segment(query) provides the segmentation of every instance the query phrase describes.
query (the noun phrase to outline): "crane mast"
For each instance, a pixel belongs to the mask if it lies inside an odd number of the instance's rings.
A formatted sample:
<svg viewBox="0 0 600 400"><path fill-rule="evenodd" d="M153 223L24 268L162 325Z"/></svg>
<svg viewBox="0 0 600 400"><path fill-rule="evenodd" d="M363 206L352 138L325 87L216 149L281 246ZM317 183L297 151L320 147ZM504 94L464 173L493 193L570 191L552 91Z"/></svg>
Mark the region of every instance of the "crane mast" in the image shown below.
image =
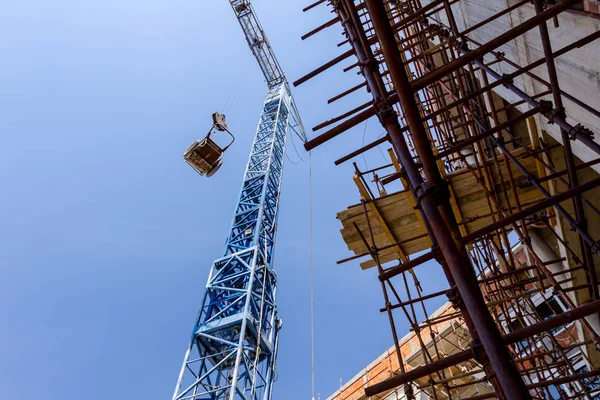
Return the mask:
<svg viewBox="0 0 600 400"><path fill-rule="evenodd" d="M288 129L306 142L306 135L286 78L279 64L250 2L246 0L229 0L231 5L268 85L268 91L248 161L233 219L222 257L212 263L201 308L196 319L172 400L235 400L271 400L276 372L276 362L279 334L282 324L276 305L277 277L273 267L273 258L287 135Z"/></svg>

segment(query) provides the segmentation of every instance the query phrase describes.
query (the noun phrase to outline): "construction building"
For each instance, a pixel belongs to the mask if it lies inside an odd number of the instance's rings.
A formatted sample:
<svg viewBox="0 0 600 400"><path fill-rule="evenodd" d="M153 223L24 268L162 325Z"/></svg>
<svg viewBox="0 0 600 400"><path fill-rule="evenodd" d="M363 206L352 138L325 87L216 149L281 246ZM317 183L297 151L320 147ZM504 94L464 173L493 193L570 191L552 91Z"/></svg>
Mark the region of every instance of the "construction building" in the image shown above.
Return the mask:
<svg viewBox="0 0 600 400"><path fill-rule="evenodd" d="M389 316L392 347L330 397L335 400L374 399L600 399L600 299L598 282L600 246L600 19L598 1L479 0L321 0L305 8L330 7L334 17L302 38L319 41L318 32L336 24L343 29L339 56L293 83L297 86L312 78L323 79L342 70L362 76L361 83L330 99L330 103L366 90L373 99L314 127L315 134L304 146L311 151L368 120L377 118L387 133L375 140L334 161L338 165L380 146L389 157L388 162L364 172L354 163L357 194L338 215L342 236L352 254L339 261L357 263L365 270L375 268L382 288L382 311ZM420 277L434 274L447 280L446 290L432 292ZM450 301L433 313L430 301L445 297ZM399 332L395 327L401 318L411 331Z"/></svg>
<svg viewBox="0 0 600 400"><path fill-rule="evenodd" d="M428 348L428 352L437 352L445 357L455 354L468 348L471 343L471 337L463 321L454 309L451 302L447 302L429 316L432 320L437 320L435 324L421 327L422 346L419 336L412 331L399 340L399 346L405 370L409 371L424 365L427 361L422 347ZM469 360L448 368L443 387L432 387L428 377L421 377L413 382L413 391L417 400L424 400L433 398L444 399L485 398L493 395L493 389L488 381L479 363ZM576 321L550 330L552 335L536 346L530 346L528 340L521 341L519 350L521 355L516 361L520 371L530 370L535 366L536 358L556 346L560 346L566 351L567 356L573 367L579 373L589 371L589 363L579 344L581 325ZM392 347L362 370L327 399L330 400L352 400L365 399L364 389L373 384L382 382L399 372L398 359L395 346ZM550 288L543 292L536 292L526 299L521 300L522 306L529 301L541 318L547 319L566 310L565 306ZM581 382L593 398L600 396L600 377L590 377ZM559 384L549 387L552 398L561 398L559 390L564 390L565 394L576 393L581 390L573 383L568 383L563 389ZM403 387L397 387L372 397L381 399L396 400L404 398ZM519 244L512 251L520 262L527 262L523 246ZM535 284L525 284L526 290L535 290Z"/></svg>

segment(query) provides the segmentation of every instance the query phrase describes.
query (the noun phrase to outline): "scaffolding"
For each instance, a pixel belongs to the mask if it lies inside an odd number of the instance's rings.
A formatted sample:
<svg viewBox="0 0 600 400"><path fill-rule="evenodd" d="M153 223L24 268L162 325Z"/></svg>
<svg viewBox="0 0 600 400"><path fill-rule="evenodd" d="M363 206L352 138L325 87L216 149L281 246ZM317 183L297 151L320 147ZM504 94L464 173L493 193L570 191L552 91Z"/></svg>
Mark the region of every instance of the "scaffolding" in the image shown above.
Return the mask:
<svg viewBox="0 0 600 400"><path fill-rule="evenodd" d="M297 86L354 57L344 72L357 72L364 80L328 101L335 102L365 88L373 99L312 128L320 133L304 145L310 151L375 116L386 130L386 135L335 161L338 165L379 146L389 146L387 164L364 171L354 164L356 183L361 202L339 213L342 237L354 255L339 262L361 260L362 269L376 268L385 302L381 312L388 314L396 358L394 374L368 383L361 397L421 399L423 395L436 399L600 399L600 383L598 262L600 230L598 202L600 147L593 134L600 132L600 101L583 101L558 66L587 50L598 57L599 19L590 13L590 1L523 1L489 2L474 0L320 0L304 10L327 4L336 17L305 35L304 40L333 25L342 26L347 51L293 83ZM421 353L416 364L408 361L396 328L398 317L407 320ZM440 325L463 326L468 339L451 351L443 351ZM446 276L447 289L430 293L418 277L424 273ZM453 307L447 312L431 314L427 301L447 296ZM597 28L574 32L556 31L561 24L576 20ZM533 42L539 46L540 58L511 57ZM600 71L600 62L586 69Z"/></svg>

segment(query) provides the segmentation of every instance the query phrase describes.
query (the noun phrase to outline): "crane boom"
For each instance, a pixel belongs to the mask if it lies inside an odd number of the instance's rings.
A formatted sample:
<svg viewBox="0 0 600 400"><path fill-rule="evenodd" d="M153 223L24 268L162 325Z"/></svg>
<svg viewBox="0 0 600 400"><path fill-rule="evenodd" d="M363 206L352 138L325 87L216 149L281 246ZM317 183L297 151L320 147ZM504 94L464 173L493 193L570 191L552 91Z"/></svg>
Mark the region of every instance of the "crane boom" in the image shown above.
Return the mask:
<svg viewBox="0 0 600 400"><path fill-rule="evenodd" d="M285 81L285 76L282 69L264 32L251 3L247 0L229 0L230 3L244 33L249 47L256 59L265 77L267 83L270 88L275 86Z"/></svg>
<svg viewBox="0 0 600 400"><path fill-rule="evenodd" d="M273 384L276 378L276 361L280 329L282 325L275 302L277 279L273 264L273 258L288 129L306 142L306 135L287 81L249 1L245 0L229 0L244 32L249 45L260 66L269 88L260 118L223 255L212 263L201 308L197 316L172 400L272 400Z"/></svg>
<svg viewBox="0 0 600 400"><path fill-rule="evenodd" d="M287 93L290 98L290 115L292 124L289 126L292 130L302 141L306 142L307 140L300 116L288 84L287 79L278 61L253 7L249 0L228 0L233 10L244 33L247 43L259 66L264 76L269 89L282 84L287 86Z"/></svg>

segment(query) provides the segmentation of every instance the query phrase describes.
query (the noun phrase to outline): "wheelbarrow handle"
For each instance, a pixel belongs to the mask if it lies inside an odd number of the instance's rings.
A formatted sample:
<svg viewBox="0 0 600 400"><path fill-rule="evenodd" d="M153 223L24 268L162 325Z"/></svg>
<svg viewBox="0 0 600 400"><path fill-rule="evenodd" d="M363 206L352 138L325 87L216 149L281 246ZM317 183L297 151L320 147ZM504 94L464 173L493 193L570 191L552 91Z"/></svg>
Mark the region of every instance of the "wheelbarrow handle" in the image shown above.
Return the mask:
<svg viewBox="0 0 600 400"><path fill-rule="evenodd" d="M223 151L226 151L235 141L235 137L229 130L225 129L225 131L229 134L231 138L231 142L226 146L223 149Z"/></svg>
<svg viewBox="0 0 600 400"><path fill-rule="evenodd" d="M235 141L235 136L227 129L223 130L228 133L231 138L231 142L230 142L221 150L226 151ZM216 129L220 131L214 123L213 125L206 136L206 138L210 138L210 137L215 130Z"/></svg>

